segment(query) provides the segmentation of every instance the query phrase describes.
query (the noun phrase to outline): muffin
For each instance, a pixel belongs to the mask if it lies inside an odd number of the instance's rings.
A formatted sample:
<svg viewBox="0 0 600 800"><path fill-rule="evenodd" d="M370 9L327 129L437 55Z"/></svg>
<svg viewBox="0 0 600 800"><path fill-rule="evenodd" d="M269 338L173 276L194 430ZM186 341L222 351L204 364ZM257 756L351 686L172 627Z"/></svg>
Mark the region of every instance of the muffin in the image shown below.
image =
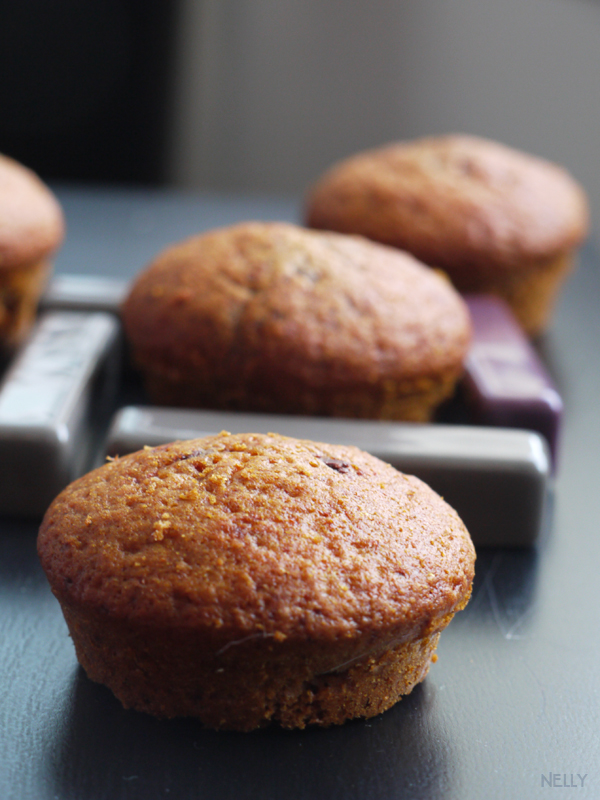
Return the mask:
<svg viewBox="0 0 600 800"><path fill-rule="evenodd" d="M494 142L472 136L452 135L399 143L357 155L332 167L314 186L307 197L306 217L309 227L362 235L409 252L425 263L445 270L460 292L494 293L507 301L525 331L534 336L547 328L560 287L574 264L574 252L587 232L588 214L584 190L560 167Z"/></svg>
<svg viewBox="0 0 600 800"><path fill-rule="evenodd" d="M423 421L429 419L434 408L454 390L470 340L470 319L464 303L449 282L405 254L358 237L307 230L289 223L242 223L202 234L168 248L134 281L121 313L133 360L143 373L150 398L157 404L247 411Z"/></svg>
<svg viewBox="0 0 600 800"><path fill-rule="evenodd" d="M338 724L350 718L375 716L394 704L426 676L442 629L469 600L474 570L474 546L458 515L429 487L356 448L316 443L269 434L223 434L146 449L108 463L69 485L48 508L39 533L38 552L53 591L61 605L80 662L91 679L108 686L124 706L166 718L191 715L212 728L250 730L274 721L288 728Z"/></svg>
<svg viewBox="0 0 600 800"><path fill-rule="evenodd" d="M62 242L64 232L64 222L60 205L52 193L33 172L15 161L0 154L0 351L9 352L26 337L34 318L38 301L45 287L51 267L50 257Z"/></svg>

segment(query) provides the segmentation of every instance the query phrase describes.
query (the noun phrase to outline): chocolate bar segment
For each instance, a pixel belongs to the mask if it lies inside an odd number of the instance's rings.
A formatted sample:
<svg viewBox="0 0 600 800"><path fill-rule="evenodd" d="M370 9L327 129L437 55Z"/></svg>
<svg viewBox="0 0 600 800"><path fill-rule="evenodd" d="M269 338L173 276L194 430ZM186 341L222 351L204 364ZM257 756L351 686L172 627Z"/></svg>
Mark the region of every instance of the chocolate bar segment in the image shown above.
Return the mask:
<svg viewBox="0 0 600 800"><path fill-rule="evenodd" d="M465 299L471 312L474 332L474 338L466 363L466 374L464 380L465 399L469 407L473 421L480 424L528 429L539 432L547 440L554 462L557 457L559 433L563 410L563 402L553 382L535 350L516 322L508 306L499 298L489 295L467 295Z"/></svg>
<svg viewBox="0 0 600 800"><path fill-rule="evenodd" d="M49 312L41 316L30 338L8 369L0 385L0 514L32 518L40 517L56 494L87 468L94 442L93 433L101 416L109 416L117 389L119 324L114 315L102 313L67 312Z"/></svg>
<svg viewBox="0 0 600 800"><path fill-rule="evenodd" d="M103 311L118 314L120 305L124 299L128 289L128 285L126 281L113 278L85 275L56 274L51 279L41 301L41 309L46 310Z"/></svg>
<svg viewBox="0 0 600 800"><path fill-rule="evenodd" d="M431 425L203 411L193 411L145 406L130 406L122 409L113 417L106 444L106 455L116 457L149 446L155 446L178 439L190 439L227 430L233 433L248 432L275 433L336 444L352 444L378 457L404 472L417 475L439 492L457 511L467 526L477 546L529 547L537 540L543 525L550 469L548 448L543 438L536 433L521 430L452 425Z"/></svg>

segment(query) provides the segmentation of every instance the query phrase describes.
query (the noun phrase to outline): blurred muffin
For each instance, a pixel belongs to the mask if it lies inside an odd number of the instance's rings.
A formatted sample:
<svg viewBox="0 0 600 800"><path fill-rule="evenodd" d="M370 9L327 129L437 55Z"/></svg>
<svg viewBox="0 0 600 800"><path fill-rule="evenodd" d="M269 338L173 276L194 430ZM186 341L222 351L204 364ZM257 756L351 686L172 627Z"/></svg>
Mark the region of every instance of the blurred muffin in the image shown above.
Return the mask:
<svg viewBox="0 0 600 800"><path fill-rule="evenodd" d="M451 394L462 370L470 336L470 318L461 298L447 281L407 255L357 237L311 231L287 223L245 223L197 236L166 249L136 280L122 308L122 319L133 357L145 377L148 391L154 401L166 405L332 416L427 420L438 403Z"/></svg>
<svg viewBox="0 0 600 800"><path fill-rule="evenodd" d="M38 301L42 293L51 269L50 257L62 242L64 231L64 223L61 209L55 197L34 173L14 160L0 154L0 350L11 350L24 338L34 319Z"/></svg>
<svg viewBox="0 0 600 800"><path fill-rule="evenodd" d="M328 445L267 434L224 434L146 449L107 464L68 486L48 509L39 532L38 551L53 591L61 605L81 664L91 679L107 685L124 705L162 717L193 716L213 728L250 730L274 721L287 728L337 724L353 717L371 717L389 708L426 676L442 629L469 600L474 568L474 548L458 515L429 487L356 448Z"/></svg>
<svg viewBox="0 0 600 800"><path fill-rule="evenodd" d="M444 269L460 292L489 292L505 298L525 330L533 336L547 327L560 287L573 265L575 251L587 232L588 216L586 199L582 189L561 167L490 141L467 135L450 135L399 143L357 155L332 167L315 185L307 198L306 219L311 227L358 234L408 251L423 262Z"/></svg>

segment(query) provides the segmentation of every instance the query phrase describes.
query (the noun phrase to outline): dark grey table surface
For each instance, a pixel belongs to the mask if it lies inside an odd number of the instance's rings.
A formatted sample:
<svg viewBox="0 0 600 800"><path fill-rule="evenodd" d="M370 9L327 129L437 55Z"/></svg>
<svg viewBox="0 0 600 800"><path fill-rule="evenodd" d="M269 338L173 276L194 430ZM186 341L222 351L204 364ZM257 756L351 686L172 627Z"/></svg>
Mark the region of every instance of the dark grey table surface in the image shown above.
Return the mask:
<svg viewBox="0 0 600 800"><path fill-rule="evenodd" d="M210 798L387 800L393 798L457 799L534 798L577 787L576 797L600 798L600 411L600 260L593 241L583 250L582 263L563 293L553 326L538 346L567 404L559 469L542 540L533 551L481 550L472 601L442 636L436 662L423 685L381 717L332 729L292 732L270 729L250 734L205 732L192 720L161 721L123 709L106 688L91 683L79 667L58 604L51 595L35 553L36 525L15 520L0 520L0 799L13 800L134 800ZM193 232L246 219L300 219L297 200L58 187L69 225L69 237L55 264L58 272L130 277L162 247Z"/></svg>

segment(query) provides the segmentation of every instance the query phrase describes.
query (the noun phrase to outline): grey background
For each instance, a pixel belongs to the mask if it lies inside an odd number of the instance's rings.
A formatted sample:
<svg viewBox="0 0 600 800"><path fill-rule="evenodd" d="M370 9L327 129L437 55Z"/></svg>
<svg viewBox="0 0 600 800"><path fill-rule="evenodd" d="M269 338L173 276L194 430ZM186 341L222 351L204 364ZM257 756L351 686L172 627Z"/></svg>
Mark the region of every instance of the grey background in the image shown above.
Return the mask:
<svg viewBox="0 0 600 800"><path fill-rule="evenodd" d="M353 152L397 139L450 131L464 131L486 136L564 164L584 185L591 197L596 226L600 220L600 4L594 0L385 0L303 0L187 0L182 5L179 26L167 170L170 180L179 186L233 190L299 193L330 163Z"/></svg>

